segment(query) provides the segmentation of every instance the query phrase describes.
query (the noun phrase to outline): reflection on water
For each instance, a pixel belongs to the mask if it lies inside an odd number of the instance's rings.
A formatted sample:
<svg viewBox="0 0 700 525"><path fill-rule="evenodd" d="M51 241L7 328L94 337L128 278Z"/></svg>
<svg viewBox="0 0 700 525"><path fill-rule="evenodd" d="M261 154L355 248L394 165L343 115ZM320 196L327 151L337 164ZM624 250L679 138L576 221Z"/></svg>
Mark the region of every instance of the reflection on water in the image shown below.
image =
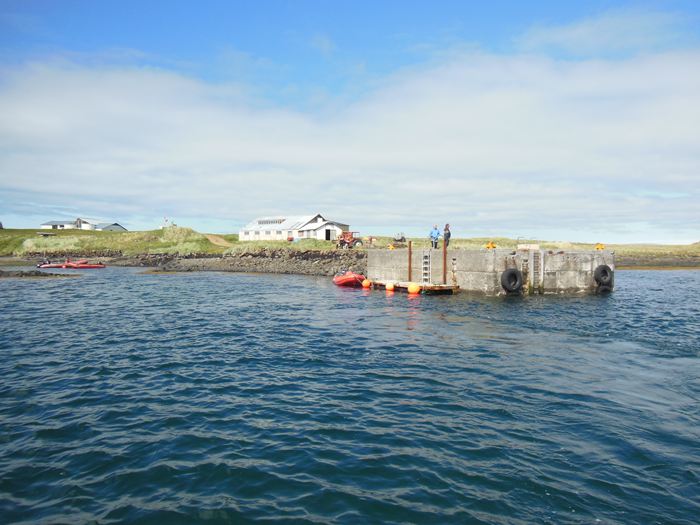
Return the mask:
<svg viewBox="0 0 700 525"><path fill-rule="evenodd" d="M617 272L615 293L605 297L474 298L463 295L431 297L338 288L321 278L240 274L143 274L133 269L108 269L76 279L49 282L5 280L0 284L0 375L0 497L4 522L82 522L225 523L259 519L327 522L496 523L533 522L695 523L698 512L700 414L699 317L700 272Z"/></svg>

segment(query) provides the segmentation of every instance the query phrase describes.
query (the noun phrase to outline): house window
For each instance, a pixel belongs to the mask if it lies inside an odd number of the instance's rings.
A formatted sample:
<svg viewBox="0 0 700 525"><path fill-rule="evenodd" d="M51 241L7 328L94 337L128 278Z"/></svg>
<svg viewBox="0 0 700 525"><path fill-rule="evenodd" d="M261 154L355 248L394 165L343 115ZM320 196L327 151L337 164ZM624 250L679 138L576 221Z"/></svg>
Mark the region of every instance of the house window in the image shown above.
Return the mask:
<svg viewBox="0 0 700 525"><path fill-rule="evenodd" d="M255 231L255 235L259 235L260 233L260 231Z"/></svg>
<svg viewBox="0 0 700 525"><path fill-rule="evenodd" d="M270 235L271 233L272 232L268 230L266 231L265 232L266 235Z"/></svg>
<svg viewBox="0 0 700 525"><path fill-rule="evenodd" d="M277 230L279 231L276 231L277 236L278 235L282 235L282 231L281 230Z"/></svg>

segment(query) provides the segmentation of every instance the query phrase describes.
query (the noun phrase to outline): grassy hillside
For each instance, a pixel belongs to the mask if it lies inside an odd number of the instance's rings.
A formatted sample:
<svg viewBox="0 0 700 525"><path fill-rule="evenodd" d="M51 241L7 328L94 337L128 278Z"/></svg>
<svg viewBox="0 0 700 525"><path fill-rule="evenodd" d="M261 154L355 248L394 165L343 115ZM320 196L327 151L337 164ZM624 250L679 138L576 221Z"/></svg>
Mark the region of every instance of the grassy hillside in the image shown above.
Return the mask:
<svg viewBox="0 0 700 525"><path fill-rule="evenodd" d="M15 255L20 256L32 253L82 253L86 254L110 251L119 252L125 255L156 254L222 253L226 248L211 243L206 236L191 229L179 227L172 227L161 230L138 232L106 232L75 230L51 230L54 236L42 237L37 234L37 230L0 230L0 255ZM237 242L237 236L223 236L227 240Z"/></svg>
<svg viewBox="0 0 700 525"><path fill-rule="evenodd" d="M226 253L239 253L252 252L264 249L278 249L282 248L292 250L317 250L321 251L328 250L336 250L336 245L335 241L326 241L310 239L302 239L295 242L281 241L257 241L235 242L232 247L227 250Z"/></svg>
<svg viewBox="0 0 700 525"><path fill-rule="evenodd" d="M57 235L41 238L35 229L29 230L8 229L0 230L0 256L20 256L32 253L63 253L86 254L105 252L120 252L125 255L156 254L215 254L249 252L262 249L283 248L295 250L335 250L335 243L331 241L303 240L298 242L272 241L239 242L236 234L210 236L182 227L171 227L161 230L138 232L104 232L73 230L50 230ZM700 265L700 242L688 245L616 244L605 247L615 251L620 259L661 260L697 261ZM548 250L592 250L595 244L500 238L452 239L451 247L465 249L481 249L491 240L500 248L514 249L519 243L535 243ZM393 243L392 237L375 237L372 247L384 248ZM427 248L429 244L428 238L417 238L413 240L415 249ZM370 246L365 239L365 249ZM217 244L211 242L210 238L216 240Z"/></svg>

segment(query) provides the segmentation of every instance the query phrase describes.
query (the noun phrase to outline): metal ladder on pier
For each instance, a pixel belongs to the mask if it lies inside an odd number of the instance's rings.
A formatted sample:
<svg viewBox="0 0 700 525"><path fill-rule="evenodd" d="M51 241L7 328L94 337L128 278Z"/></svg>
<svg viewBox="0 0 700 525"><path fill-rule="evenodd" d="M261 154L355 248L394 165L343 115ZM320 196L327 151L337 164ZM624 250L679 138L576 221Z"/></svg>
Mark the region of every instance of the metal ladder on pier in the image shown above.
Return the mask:
<svg viewBox="0 0 700 525"><path fill-rule="evenodd" d="M422 284L430 284L431 282L432 269L431 260L431 250L424 250L422 254Z"/></svg>

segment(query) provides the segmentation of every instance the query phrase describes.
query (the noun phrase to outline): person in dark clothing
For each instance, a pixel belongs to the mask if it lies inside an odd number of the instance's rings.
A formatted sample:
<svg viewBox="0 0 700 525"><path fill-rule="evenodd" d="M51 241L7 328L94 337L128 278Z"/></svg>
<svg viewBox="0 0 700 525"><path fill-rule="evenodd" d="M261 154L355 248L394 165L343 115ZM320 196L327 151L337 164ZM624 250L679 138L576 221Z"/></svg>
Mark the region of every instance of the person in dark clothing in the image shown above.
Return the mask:
<svg viewBox="0 0 700 525"><path fill-rule="evenodd" d="M449 247L449 243L451 236L450 226L449 223L445 225L443 235L445 248Z"/></svg>

